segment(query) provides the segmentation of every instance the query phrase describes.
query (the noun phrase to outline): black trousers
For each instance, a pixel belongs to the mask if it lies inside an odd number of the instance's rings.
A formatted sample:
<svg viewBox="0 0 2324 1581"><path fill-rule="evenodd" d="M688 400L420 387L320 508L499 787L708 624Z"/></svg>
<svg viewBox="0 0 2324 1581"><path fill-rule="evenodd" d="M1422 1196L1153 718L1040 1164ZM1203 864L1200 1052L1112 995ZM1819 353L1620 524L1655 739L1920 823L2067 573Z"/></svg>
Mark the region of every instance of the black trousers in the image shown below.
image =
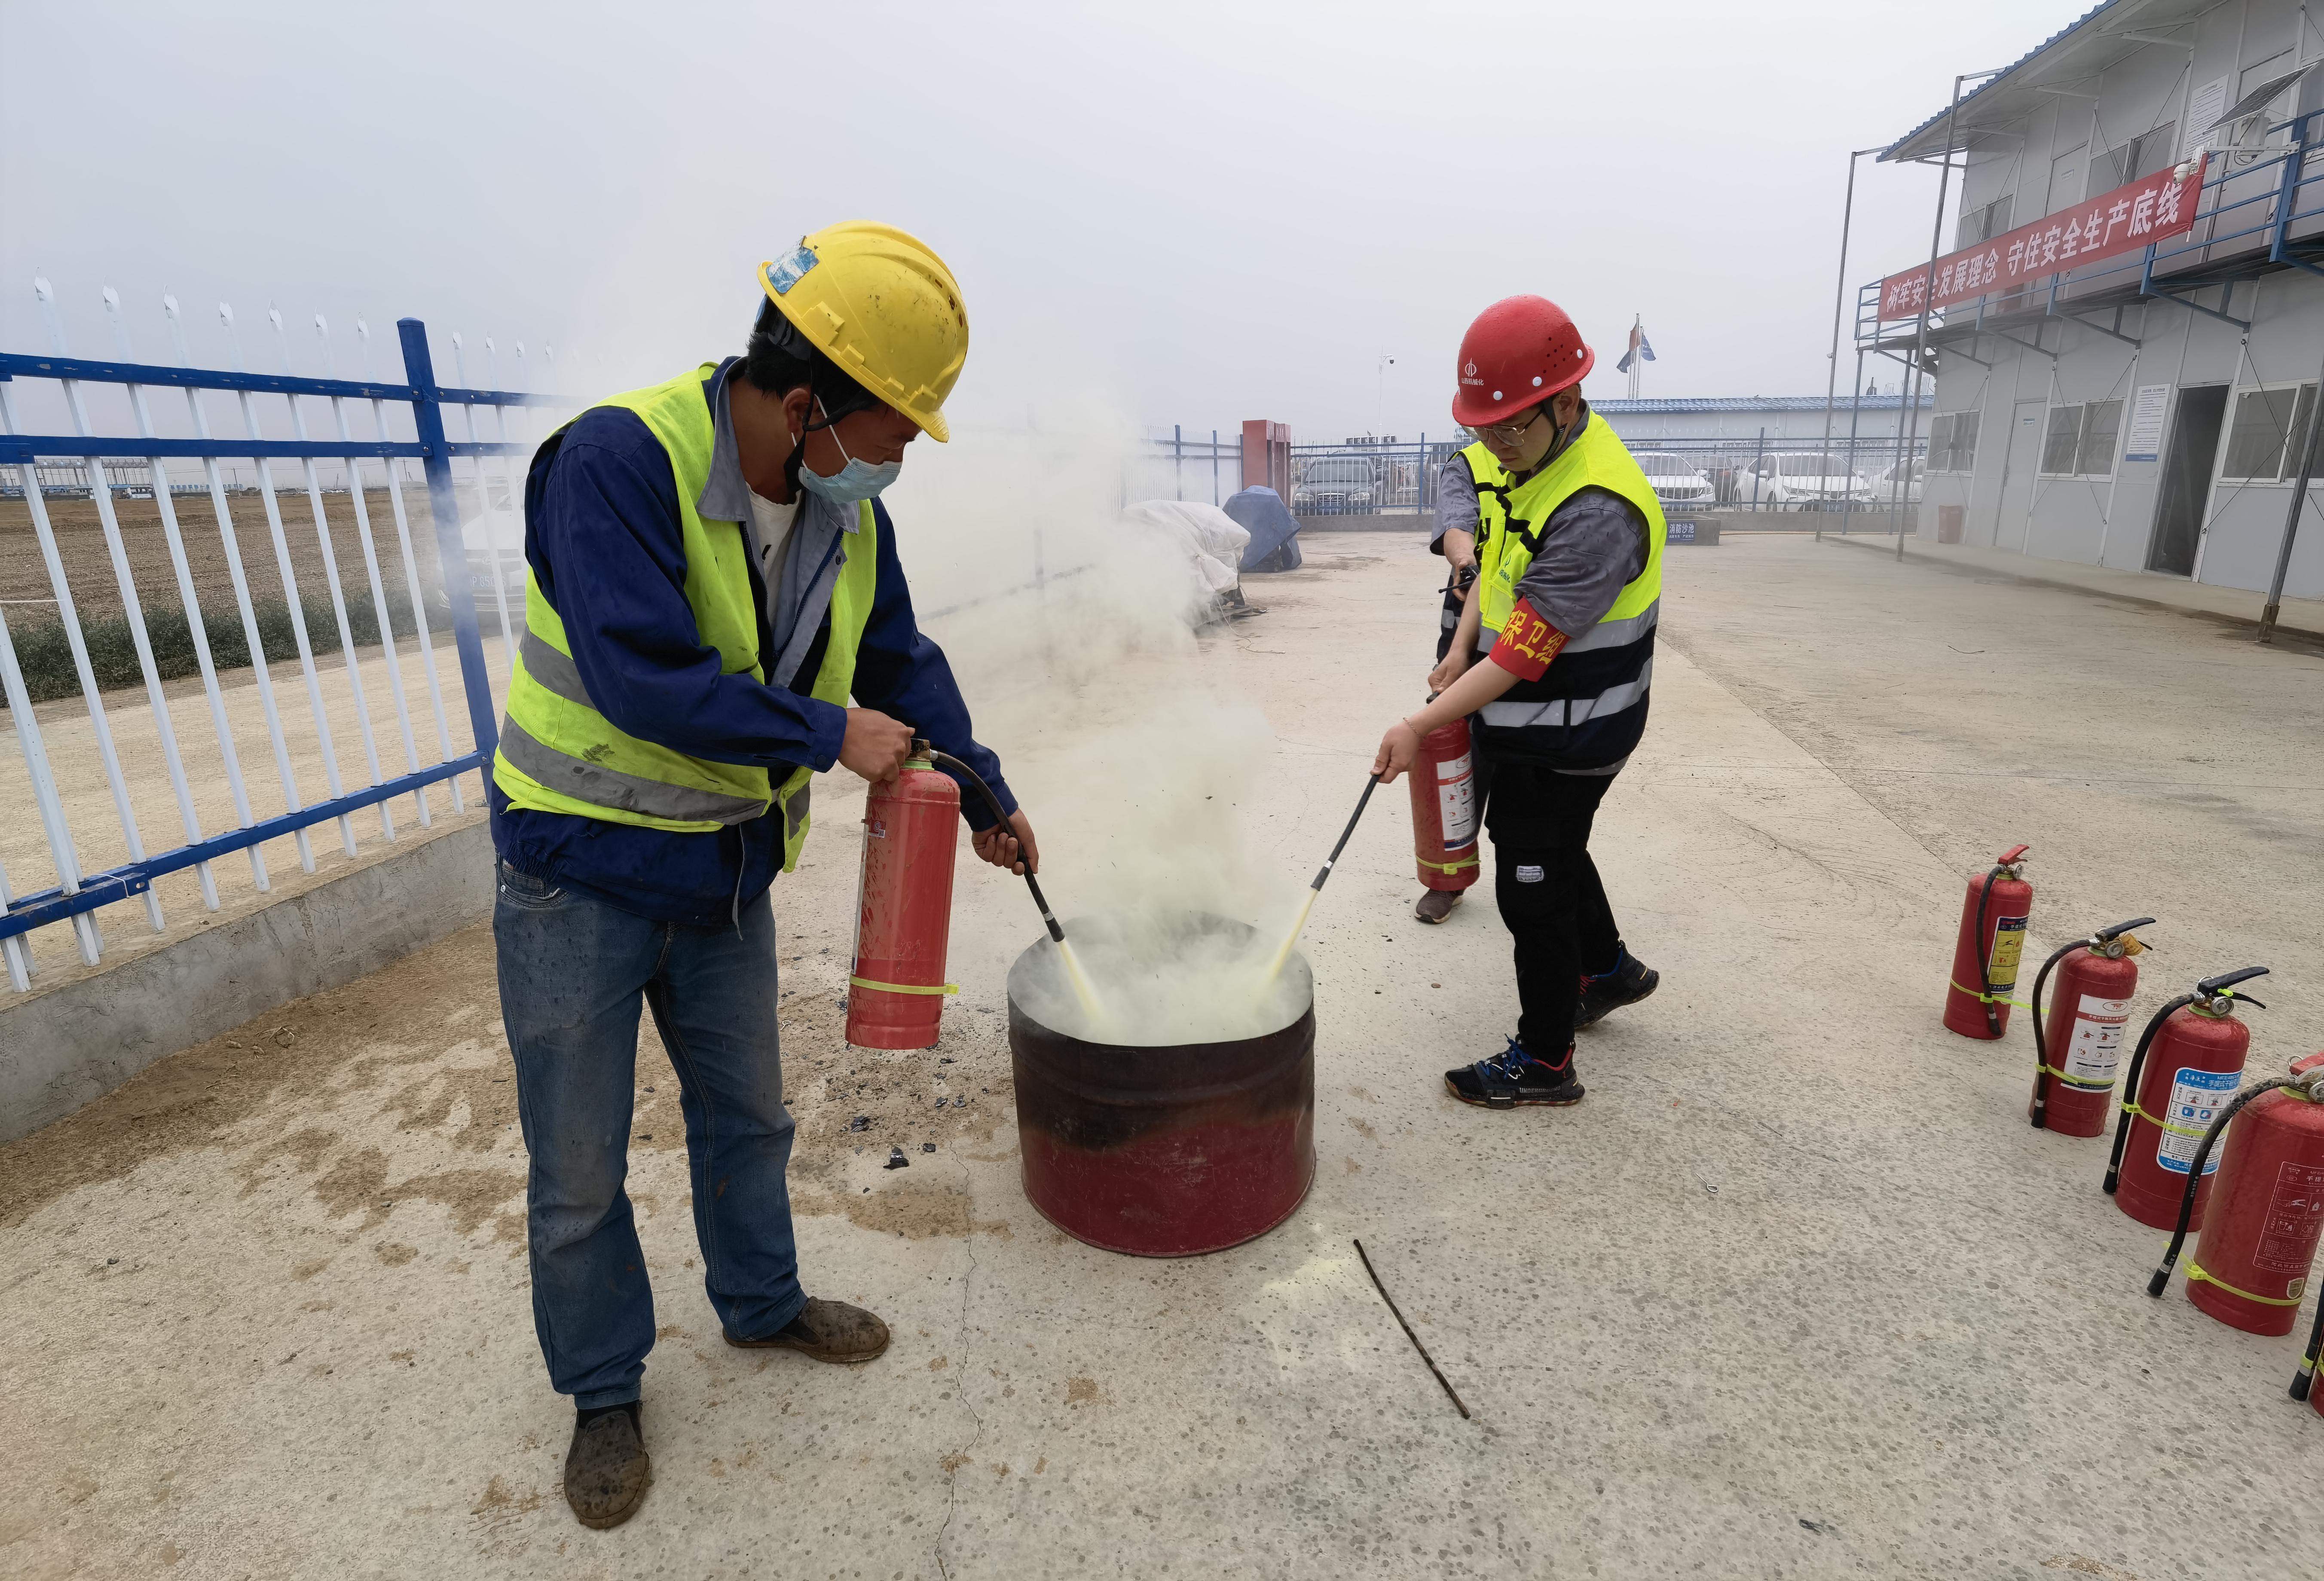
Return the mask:
<svg viewBox="0 0 2324 1581"><path fill-rule="evenodd" d="M1574 1016L1583 974L1609 970L1620 959L1621 938L1588 846L1596 811L1616 777L1564 775L1520 760L1496 763L1486 824L1495 850L1496 898L1502 919L1511 933L1520 1008L1518 1040L1532 1056L1554 1065L1572 1044Z"/></svg>

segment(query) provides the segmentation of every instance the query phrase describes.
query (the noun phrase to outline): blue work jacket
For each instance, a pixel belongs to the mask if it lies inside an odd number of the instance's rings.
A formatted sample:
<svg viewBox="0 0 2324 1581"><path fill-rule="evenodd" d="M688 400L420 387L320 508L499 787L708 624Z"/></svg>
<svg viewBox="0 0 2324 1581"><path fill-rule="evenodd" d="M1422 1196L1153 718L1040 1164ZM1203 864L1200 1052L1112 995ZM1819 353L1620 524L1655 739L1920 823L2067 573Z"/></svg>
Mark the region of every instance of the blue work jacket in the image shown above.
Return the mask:
<svg viewBox="0 0 2324 1581"><path fill-rule="evenodd" d="M829 627L826 586L816 639L795 671L800 689L721 676L717 653L701 645L687 596L676 477L665 450L632 411L595 407L544 442L530 464L525 492L525 558L541 591L564 624L585 685L600 712L625 733L695 757L767 768L778 777L802 764L825 772L837 761L846 710L805 694L820 666ZM498 857L512 868L654 921L718 926L770 887L782 865L783 832L779 812L714 832L678 832L512 806L496 786L487 787ZM977 770L1011 813L1018 808L993 754L974 740L968 712L943 650L918 631L888 512L877 502L877 593L857 658L852 694L858 705L888 713ZM705 387L721 437L706 499L748 499L731 440L724 387L741 362L731 358ZM778 652L757 564L752 566L761 653ZM969 791L962 809L972 829L991 826L991 813Z"/></svg>

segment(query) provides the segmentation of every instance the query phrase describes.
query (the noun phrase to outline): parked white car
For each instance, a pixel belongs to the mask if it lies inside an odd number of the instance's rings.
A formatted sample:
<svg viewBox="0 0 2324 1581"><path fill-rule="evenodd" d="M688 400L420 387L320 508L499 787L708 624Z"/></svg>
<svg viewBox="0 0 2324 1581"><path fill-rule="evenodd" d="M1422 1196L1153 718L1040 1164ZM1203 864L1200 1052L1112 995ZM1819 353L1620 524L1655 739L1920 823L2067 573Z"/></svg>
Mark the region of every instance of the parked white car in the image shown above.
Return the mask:
<svg viewBox="0 0 2324 1581"><path fill-rule="evenodd" d="M1663 506L1708 507L1713 502L1714 488L1707 473L1692 460L1682 455L1647 451L1632 453Z"/></svg>
<svg viewBox="0 0 2324 1581"><path fill-rule="evenodd" d="M1757 457L1738 468L1734 477L1735 504L1746 508L1799 510L1840 510L1851 497L1858 506L1870 503L1877 498L1873 483L1838 457L1819 453L1775 453Z"/></svg>
<svg viewBox="0 0 2324 1581"><path fill-rule="evenodd" d="M1907 506L1922 503L1925 467L1925 463L1916 460L1903 467L1901 501ZM1874 503L1884 505L1897 498L1900 467L1893 464L1873 479Z"/></svg>

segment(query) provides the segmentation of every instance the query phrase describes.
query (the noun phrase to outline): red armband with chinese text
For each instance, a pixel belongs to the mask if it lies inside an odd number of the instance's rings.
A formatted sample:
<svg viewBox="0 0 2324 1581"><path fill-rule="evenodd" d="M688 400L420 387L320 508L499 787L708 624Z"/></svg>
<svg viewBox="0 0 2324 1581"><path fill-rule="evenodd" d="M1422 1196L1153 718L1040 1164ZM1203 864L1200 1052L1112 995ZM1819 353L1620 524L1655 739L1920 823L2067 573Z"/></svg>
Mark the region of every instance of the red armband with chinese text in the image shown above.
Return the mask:
<svg viewBox="0 0 2324 1581"><path fill-rule="evenodd" d="M1490 651L1490 660L1524 681L1538 681L1570 638L1538 615L1526 600L1518 600Z"/></svg>

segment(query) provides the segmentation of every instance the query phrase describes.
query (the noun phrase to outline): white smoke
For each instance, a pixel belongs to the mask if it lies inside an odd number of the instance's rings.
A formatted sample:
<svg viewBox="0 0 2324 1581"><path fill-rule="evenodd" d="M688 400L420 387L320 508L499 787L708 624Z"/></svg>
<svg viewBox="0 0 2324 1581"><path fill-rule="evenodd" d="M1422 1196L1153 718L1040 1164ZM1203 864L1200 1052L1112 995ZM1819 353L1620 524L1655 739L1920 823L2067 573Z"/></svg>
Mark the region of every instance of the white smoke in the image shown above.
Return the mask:
<svg viewBox="0 0 2324 1581"><path fill-rule="evenodd" d="M945 648L972 708L978 739L996 751L1040 841L1042 885L1070 934L1106 1010L1106 1027L1091 1029L1053 971L1031 978L1049 1025L1146 1045L1253 1034L1287 1024L1307 999L1305 968L1295 963L1278 985L1259 980L1278 941L1271 935L1246 945L1188 926L1200 915L1275 927L1289 915L1297 879L1253 866L1242 827L1277 746L1264 711L1231 680L1223 626L1197 634L1189 618L1213 600L1179 543L1120 514L1137 498L1136 432L1099 390L1070 391L1052 378L1037 402L987 402L1028 418L1012 428L961 421L949 446L914 445L889 503L924 630ZM996 971L1040 936L1038 915L1027 899L1022 933L991 939L953 935L954 973ZM982 869L974 882L1007 881Z"/></svg>

